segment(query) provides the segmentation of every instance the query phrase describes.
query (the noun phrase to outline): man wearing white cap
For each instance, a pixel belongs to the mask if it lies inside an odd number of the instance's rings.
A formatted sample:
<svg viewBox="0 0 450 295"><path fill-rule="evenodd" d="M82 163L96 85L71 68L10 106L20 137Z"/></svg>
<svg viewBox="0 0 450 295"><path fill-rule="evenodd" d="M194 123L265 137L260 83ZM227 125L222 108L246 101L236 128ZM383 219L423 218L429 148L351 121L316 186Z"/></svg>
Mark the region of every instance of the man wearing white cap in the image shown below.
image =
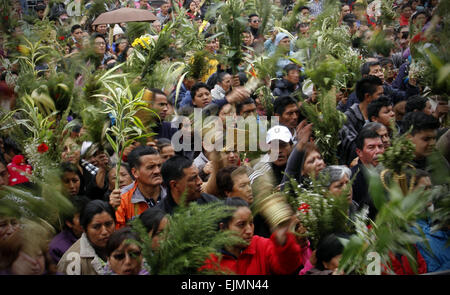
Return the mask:
<svg viewBox="0 0 450 295"><path fill-rule="evenodd" d="M266 143L273 147L278 147L278 151L277 156L275 161L271 161L269 154L273 151L269 151L268 154L264 155L261 159L253 168L254 169L253 173L249 177L252 184L256 178L264 174L268 173L272 173L275 179L275 184L278 185L281 183L283 177L283 173L286 167L287 161L292 150L293 142L292 134L289 129L285 126L281 125L277 125L269 129L266 135Z"/></svg>

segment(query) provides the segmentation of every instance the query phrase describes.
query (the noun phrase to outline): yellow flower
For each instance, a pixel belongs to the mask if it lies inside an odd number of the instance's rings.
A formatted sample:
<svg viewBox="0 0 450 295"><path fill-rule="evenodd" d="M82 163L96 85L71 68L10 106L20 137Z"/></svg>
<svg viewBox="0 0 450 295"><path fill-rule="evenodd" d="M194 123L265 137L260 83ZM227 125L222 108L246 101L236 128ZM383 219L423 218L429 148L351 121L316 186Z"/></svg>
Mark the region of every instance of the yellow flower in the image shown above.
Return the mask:
<svg viewBox="0 0 450 295"><path fill-rule="evenodd" d="M29 47L28 47L24 45L18 45L18 51L24 55L28 55L30 51Z"/></svg>

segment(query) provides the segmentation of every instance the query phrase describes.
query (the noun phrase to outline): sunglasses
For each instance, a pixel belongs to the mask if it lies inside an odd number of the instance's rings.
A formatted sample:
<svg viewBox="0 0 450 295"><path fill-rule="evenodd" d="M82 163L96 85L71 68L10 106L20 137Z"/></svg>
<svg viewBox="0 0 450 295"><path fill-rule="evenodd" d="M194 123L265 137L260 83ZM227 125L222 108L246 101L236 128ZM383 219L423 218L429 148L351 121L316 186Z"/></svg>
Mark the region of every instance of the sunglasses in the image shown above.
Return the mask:
<svg viewBox="0 0 450 295"><path fill-rule="evenodd" d="M130 251L128 252L127 252L130 257L130 258L135 259L141 255L141 251ZM116 260L120 261L124 259L126 255L125 253L119 253L121 254L117 254L113 255L113 258Z"/></svg>

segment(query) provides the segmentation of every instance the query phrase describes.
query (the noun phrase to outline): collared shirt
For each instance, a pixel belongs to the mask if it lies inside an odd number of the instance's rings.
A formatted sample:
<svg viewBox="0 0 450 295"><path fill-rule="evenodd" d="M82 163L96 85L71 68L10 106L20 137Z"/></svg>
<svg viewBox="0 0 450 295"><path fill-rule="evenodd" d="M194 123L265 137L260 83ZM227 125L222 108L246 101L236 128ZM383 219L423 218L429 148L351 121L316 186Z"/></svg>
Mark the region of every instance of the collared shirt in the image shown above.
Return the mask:
<svg viewBox="0 0 450 295"><path fill-rule="evenodd" d="M133 194L131 199L131 203L136 204L141 202L145 202L150 206L148 207L153 207L157 205L161 200L167 196L167 192L165 188L162 186L160 186L160 193L156 202L151 198L148 199L144 197L142 193L139 189L139 187L137 187Z"/></svg>
<svg viewBox="0 0 450 295"><path fill-rule="evenodd" d="M317 2L315 0L311 0L308 4L308 6L310 9L310 13L312 16L316 16L320 14L322 12L323 8L323 2L324 1L320 0Z"/></svg>

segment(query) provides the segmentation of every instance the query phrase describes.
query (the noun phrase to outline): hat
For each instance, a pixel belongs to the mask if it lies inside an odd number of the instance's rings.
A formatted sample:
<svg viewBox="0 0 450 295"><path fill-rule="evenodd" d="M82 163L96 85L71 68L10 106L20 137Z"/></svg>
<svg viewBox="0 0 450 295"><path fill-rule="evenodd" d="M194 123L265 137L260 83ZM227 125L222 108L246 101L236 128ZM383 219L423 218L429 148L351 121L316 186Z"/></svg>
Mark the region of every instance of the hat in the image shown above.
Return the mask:
<svg viewBox="0 0 450 295"><path fill-rule="evenodd" d="M288 143L293 140L292 139L292 135L288 128L286 126L278 125L269 129L266 135L266 142L268 145L271 141L276 140L281 140L287 143Z"/></svg>
<svg viewBox="0 0 450 295"><path fill-rule="evenodd" d="M26 164L23 155L17 155L13 157L12 162L7 165L8 172L10 176L9 177L9 184L7 184L11 186L16 185L22 183L29 182L29 180L26 176L26 174L31 174L32 169L31 165Z"/></svg>
<svg viewBox="0 0 450 295"><path fill-rule="evenodd" d="M117 24L115 24L113 31L113 36L120 34L124 34L124 32L121 27Z"/></svg>

